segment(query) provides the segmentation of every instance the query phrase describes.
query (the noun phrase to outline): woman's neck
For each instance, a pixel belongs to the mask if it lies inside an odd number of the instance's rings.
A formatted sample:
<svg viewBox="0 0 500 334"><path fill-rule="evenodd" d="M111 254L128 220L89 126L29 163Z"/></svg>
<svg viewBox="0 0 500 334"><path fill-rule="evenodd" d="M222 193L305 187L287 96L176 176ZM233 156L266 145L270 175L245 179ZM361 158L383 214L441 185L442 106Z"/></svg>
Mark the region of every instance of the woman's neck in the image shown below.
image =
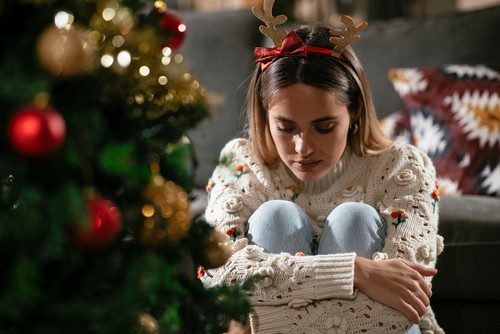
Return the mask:
<svg viewBox="0 0 500 334"><path fill-rule="evenodd" d="M347 147L341 158L336 165L331 168L325 176L320 179L316 181L302 181L299 179L285 166L284 167L291 179L293 179L300 188L302 192L312 194L317 194L322 193L331 187L345 171L351 159L352 153Z"/></svg>

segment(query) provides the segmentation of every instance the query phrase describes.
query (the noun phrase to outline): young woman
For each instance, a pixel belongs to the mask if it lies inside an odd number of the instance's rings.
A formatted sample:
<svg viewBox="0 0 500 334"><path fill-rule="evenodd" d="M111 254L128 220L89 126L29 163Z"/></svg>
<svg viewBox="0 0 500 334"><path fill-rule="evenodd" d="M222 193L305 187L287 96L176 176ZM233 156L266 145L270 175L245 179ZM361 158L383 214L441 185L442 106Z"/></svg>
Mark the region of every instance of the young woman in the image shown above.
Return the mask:
<svg viewBox="0 0 500 334"><path fill-rule="evenodd" d="M438 211L435 172L430 159L413 146L391 143L380 130L365 74L351 47L347 46L337 57L331 54L340 50L331 43L331 31L328 26L300 27L289 34L274 48L257 48L256 53L258 63L250 84L248 96L248 137L231 140L221 152L220 162L208 184L209 202L205 214L206 220L233 240L234 253L223 267L207 271L203 280L206 286L237 283L253 277L257 282L249 297L253 307L250 319L251 331L257 333L421 333L442 333L430 308L431 279L437 272L434 268L436 257L442 248L442 238L437 235Z"/></svg>

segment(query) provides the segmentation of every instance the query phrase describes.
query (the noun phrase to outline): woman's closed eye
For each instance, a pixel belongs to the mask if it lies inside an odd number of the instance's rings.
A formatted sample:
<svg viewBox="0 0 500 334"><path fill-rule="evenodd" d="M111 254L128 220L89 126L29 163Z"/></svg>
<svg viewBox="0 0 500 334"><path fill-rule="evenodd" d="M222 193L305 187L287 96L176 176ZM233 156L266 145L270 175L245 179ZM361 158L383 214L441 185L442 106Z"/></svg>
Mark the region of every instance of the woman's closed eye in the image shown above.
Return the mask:
<svg viewBox="0 0 500 334"><path fill-rule="evenodd" d="M316 125L315 128L316 131L321 134L327 134L333 131L335 127L335 125L333 124L330 124L326 125Z"/></svg>
<svg viewBox="0 0 500 334"><path fill-rule="evenodd" d="M295 129L295 127L290 127L277 125L277 130L283 132L288 133L292 133Z"/></svg>
<svg viewBox="0 0 500 334"><path fill-rule="evenodd" d="M336 125L331 123L329 124L314 125L314 130L321 134L326 134L330 133L334 130L335 126ZM296 130L296 126L279 125L279 123L276 127L278 131L286 133L291 133Z"/></svg>
<svg viewBox="0 0 500 334"><path fill-rule="evenodd" d="M291 133L297 128L296 123L288 121L282 120L280 120L275 123L275 125L277 130L281 132L290 133Z"/></svg>

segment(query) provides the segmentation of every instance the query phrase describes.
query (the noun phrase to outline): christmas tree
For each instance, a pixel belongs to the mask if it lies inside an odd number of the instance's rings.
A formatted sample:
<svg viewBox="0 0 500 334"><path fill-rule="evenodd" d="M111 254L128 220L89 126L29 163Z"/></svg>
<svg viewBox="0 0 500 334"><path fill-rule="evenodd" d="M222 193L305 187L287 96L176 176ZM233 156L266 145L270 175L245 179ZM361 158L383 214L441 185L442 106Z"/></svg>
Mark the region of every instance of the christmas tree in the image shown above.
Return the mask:
<svg viewBox="0 0 500 334"><path fill-rule="evenodd" d="M194 167L190 157L191 147L185 132L209 117L209 108L202 85L184 68L182 56L178 51L187 28L175 13L168 10L165 2L148 0L13 0L0 2L0 121L3 136L0 141L0 255L2 267L0 278L0 333L223 333L230 319L245 321L249 310L244 286L205 289L196 277L197 266L216 267L224 264L232 251L225 235L216 232L202 220L190 216L189 203Z"/></svg>

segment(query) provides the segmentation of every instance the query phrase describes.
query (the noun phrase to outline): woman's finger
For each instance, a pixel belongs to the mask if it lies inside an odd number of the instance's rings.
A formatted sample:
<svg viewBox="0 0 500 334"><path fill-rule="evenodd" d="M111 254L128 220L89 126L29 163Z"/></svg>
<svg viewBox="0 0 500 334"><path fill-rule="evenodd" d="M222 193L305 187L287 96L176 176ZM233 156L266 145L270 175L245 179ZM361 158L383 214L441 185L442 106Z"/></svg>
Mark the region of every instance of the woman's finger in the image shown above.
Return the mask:
<svg viewBox="0 0 500 334"><path fill-rule="evenodd" d="M427 282L423 277L420 281L420 286L422 290L425 294L428 297L426 298L431 298L432 296L432 288L431 284Z"/></svg>
<svg viewBox="0 0 500 334"><path fill-rule="evenodd" d="M433 269L401 259L392 259L378 262L361 258L356 258L355 267L355 286L372 298L396 309L402 312L408 319L414 323L418 323L430 303L430 298L432 294L432 290L424 276L431 276L435 275L437 271Z"/></svg>
<svg viewBox="0 0 500 334"><path fill-rule="evenodd" d="M420 290L412 293L410 290L410 293L406 300L408 304L410 304L415 310L418 314L420 318L425 312L430 301L429 300L423 291Z"/></svg>
<svg viewBox="0 0 500 334"><path fill-rule="evenodd" d="M415 279L417 279L422 290L423 290L429 299L432 295L432 290L431 286L426 280L423 276L433 276L437 273L437 269L433 268L428 268L424 266L417 264L407 260L404 260L405 264L418 273L419 275L415 276Z"/></svg>
<svg viewBox="0 0 500 334"><path fill-rule="evenodd" d="M428 277L436 275L438 270L434 268L429 268L419 264L412 262L408 260L404 260L405 264L407 265L418 272L423 276Z"/></svg>
<svg viewBox="0 0 500 334"><path fill-rule="evenodd" d="M420 317L418 313L412 305L407 302L403 299L401 299L399 307L396 308L405 315L412 323L417 324L420 322Z"/></svg>

